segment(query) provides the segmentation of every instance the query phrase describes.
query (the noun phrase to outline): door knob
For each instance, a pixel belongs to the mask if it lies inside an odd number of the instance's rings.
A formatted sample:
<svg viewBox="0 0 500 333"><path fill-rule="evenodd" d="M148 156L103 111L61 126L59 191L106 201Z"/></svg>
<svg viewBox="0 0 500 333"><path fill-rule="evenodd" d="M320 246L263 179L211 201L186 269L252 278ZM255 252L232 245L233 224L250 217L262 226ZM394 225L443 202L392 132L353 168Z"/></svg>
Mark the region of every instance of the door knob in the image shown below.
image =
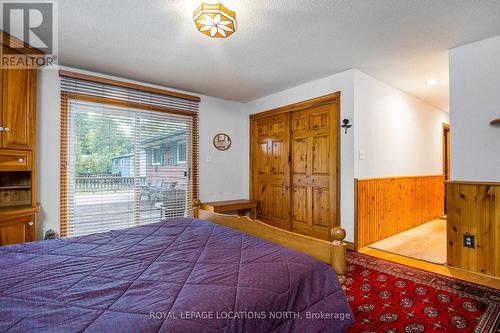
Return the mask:
<svg viewBox="0 0 500 333"><path fill-rule="evenodd" d="M3 132L4 131L4 127L0 127L0 132Z"/></svg>
<svg viewBox="0 0 500 333"><path fill-rule="evenodd" d="M4 129L3 127L3 131L8 132L10 131L10 128L5 127Z"/></svg>
<svg viewBox="0 0 500 333"><path fill-rule="evenodd" d="M32 226L35 224L32 222L28 222L28 224L27 222L28 226Z"/></svg>
<svg viewBox="0 0 500 333"><path fill-rule="evenodd" d="M24 159L23 158L19 158L17 161L20 163L24 163Z"/></svg>

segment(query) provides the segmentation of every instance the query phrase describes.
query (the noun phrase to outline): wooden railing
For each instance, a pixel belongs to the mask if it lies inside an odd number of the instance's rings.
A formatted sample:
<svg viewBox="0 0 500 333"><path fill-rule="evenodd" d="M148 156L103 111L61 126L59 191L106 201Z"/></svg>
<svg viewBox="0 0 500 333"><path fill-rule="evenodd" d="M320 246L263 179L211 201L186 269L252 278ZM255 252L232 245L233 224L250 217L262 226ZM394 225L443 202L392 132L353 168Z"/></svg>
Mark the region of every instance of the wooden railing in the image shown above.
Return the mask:
<svg viewBox="0 0 500 333"><path fill-rule="evenodd" d="M98 177L76 177L75 182L75 188L76 192L94 192L111 191L115 191L127 189L133 189L135 186L135 177L108 176L100 176ZM141 186L146 185L146 177L140 177Z"/></svg>

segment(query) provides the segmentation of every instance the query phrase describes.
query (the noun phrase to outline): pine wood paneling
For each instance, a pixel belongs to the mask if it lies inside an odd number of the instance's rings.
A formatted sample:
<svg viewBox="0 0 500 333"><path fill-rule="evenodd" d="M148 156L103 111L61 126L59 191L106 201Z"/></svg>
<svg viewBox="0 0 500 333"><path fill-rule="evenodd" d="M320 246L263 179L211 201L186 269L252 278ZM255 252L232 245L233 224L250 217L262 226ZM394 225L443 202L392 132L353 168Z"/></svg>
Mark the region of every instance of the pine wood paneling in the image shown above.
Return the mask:
<svg viewBox="0 0 500 333"><path fill-rule="evenodd" d="M448 248L447 253L448 265L493 276L500 276L500 183L470 182L446 182L446 197L448 213L447 218L448 222L447 233ZM475 248L467 248L463 246L463 238L465 234L475 235Z"/></svg>
<svg viewBox="0 0 500 333"><path fill-rule="evenodd" d="M425 223L444 214L444 176L426 176L404 177L383 178L356 180L356 243L358 249L383 239Z"/></svg>

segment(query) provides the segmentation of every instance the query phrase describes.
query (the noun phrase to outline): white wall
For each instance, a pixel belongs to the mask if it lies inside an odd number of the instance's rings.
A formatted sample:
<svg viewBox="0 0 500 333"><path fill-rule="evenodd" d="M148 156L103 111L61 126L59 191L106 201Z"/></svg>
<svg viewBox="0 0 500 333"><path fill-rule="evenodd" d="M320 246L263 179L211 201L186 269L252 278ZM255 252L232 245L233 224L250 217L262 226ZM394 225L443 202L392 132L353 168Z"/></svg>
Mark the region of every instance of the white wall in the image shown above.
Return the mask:
<svg viewBox="0 0 500 333"><path fill-rule="evenodd" d="M489 125L490 121L500 117L500 36L488 39L456 48L450 51L450 79L451 153L451 179L456 180L485 181L500 182L500 128Z"/></svg>
<svg viewBox="0 0 500 333"><path fill-rule="evenodd" d="M248 117L244 104L207 96L199 95L201 99L199 112L200 120L200 198L205 201L238 198L248 198L248 158L249 154L248 123ZM41 205L38 226L38 236L41 237L47 229L52 229L59 231L60 165L60 86L58 72L54 70L40 70L39 74L38 89L37 134L38 201ZM232 139L232 146L228 151L220 152L213 147L212 140L215 135L222 132L227 133ZM104 76L99 74L84 72L90 74ZM78 70L67 68L74 71Z"/></svg>
<svg viewBox="0 0 500 333"><path fill-rule="evenodd" d="M442 174L442 123L449 123L449 115L445 112L374 78L359 71L355 71L355 121L354 125L355 147L355 178L372 178L392 176L413 176Z"/></svg>
<svg viewBox="0 0 500 333"><path fill-rule="evenodd" d="M277 93L258 99L247 104L249 114L265 111L282 106L332 93L339 91L341 92L341 119L347 118L354 122L354 71L350 70L338 74L308 83ZM341 225L345 228L347 233L346 240L352 242L354 233L354 136L352 128L347 134L341 134Z"/></svg>
<svg viewBox="0 0 500 333"><path fill-rule="evenodd" d="M408 176L442 174L442 123L449 123L448 114L420 100L357 70L353 69L258 99L247 104L248 112L252 114L331 93L341 90L341 119L349 118L354 126L345 134L341 130L341 224L347 231L346 241L354 241L354 178L369 178L393 176ZM360 149L364 154L364 158L360 160Z"/></svg>
<svg viewBox="0 0 500 333"><path fill-rule="evenodd" d="M354 124L347 134L341 133L341 225L347 230L347 241L354 241L354 178L382 177L387 176L441 174L441 127L443 122L448 122L447 114L423 102L373 78L357 70L350 70L308 83L244 104L201 95L200 112L200 196L202 200L218 200L248 197L249 181L249 132L248 115L335 92L341 91L341 119L348 118ZM38 140L38 195L42 210L40 214L39 235L51 228L59 230L59 157L60 141L59 83L58 72L51 70L42 70L39 77ZM219 152L212 145L213 135L223 131L231 136L233 144L229 151ZM359 160L359 149L366 151L366 159Z"/></svg>

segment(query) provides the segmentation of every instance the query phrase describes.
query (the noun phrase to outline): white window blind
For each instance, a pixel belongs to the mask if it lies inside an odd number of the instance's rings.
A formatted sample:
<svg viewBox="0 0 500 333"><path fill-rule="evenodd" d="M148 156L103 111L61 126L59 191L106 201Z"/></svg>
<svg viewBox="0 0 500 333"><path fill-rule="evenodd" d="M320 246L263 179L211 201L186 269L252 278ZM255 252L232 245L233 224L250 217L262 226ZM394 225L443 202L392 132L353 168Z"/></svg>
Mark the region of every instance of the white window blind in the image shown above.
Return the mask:
<svg viewBox="0 0 500 333"><path fill-rule="evenodd" d="M65 157L62 184L61 234L65 236L75 236L157 222L164 218L193 216L192 203L198 191L197 172L198 141L197 136L197 102L173 97L62 76L62 157Z"/></svg>

